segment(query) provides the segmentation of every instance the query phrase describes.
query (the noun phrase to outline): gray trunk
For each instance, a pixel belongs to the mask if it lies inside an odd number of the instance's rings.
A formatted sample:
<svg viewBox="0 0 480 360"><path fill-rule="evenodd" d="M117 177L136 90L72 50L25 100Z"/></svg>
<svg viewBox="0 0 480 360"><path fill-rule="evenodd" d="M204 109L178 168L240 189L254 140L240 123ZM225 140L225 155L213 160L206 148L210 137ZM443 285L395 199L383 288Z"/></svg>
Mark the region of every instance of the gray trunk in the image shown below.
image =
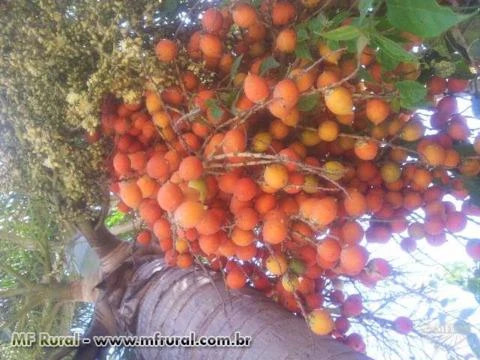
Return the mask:
<svg viewBox="0 0 480 360"><path fill-rule="evenodd" d="M221 335L232 336L237 330L243 336L251 336L252 340L251 346L242 348L172 347L147 347L137 349L143 359L265 359L279 360L283 359L352 360L369 359L331 338L317 336L311 333L303 319L293 315L261 294L253 290L227 291L220 276L213 274L214 286L209 277L199 270L182 270L164 267L161 259L155 259L144 263L137 270L132 279L132 286L127 290L120 307L120 313L133 315L126 323L130 334L152 336L156 331L164 335L187 335L193 330L197 336L206 335ZM135 316L130 310L139 309Z"/></svg>
<svg viewBox="0 0 480 360"><path fill-rule="evenodd" d="M99 284L100 294L97 300L98 308L89 334L106 334L152 336L157 332L163 335L187 336L193 331L196 335L231 336L236 332L251 337L251 346L239 348L225 347L136 347L141 359L225 359L300 360L305 359L328 360L365 360L370 359L329 337L320 337L312 334L303 319L290 313L258 292L250 288L239 291L229 291L225 289L222 277L215 273L207 275L198 268L187 270L166 267L160 255L152 254L152 249L138 248L134 250L135 245L119 241L105 229L93 232L94 238L89 240L96 250L101 260L101 270L103 281ZM95 349L81 348L76 358L82 360L95 358ZM108 251L100 245L105 238ZM93 233L86 233L87 240Z"/></svg>

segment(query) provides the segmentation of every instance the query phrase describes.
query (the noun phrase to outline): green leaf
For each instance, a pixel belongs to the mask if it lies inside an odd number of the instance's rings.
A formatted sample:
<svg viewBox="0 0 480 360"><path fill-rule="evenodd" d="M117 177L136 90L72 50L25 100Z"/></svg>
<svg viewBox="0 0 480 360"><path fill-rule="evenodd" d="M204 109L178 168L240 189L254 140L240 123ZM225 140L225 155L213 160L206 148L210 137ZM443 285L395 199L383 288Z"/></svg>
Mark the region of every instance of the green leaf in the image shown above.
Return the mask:
<svg viewBox="0 0 480 360"><path fill-rule="evenodd" d="M374 5L375 0L360 0L358 6L360 15L359 18L359 24L361 24L367 16L368 12Z"/></svg>
<svg viewBox="0 0 480 360"><path fill-rule="evenodd" d="M328 19L321 13L308 22L307 26L310 31L315 35L320 36L323 30L327 24Z"/></svg>
<svg viewBox="0 0 480 360"><path fill-rule="evenodd" d="M396 87L399 92L400 105L405 108L413 108L420 103L423 102L427 94L427 90L424 85L418 82L410 80L403 80L405 81L400 81L396 83Z"/></svg>
<svg viewBox="0 0 480 360"><path fill-rule="evenodd" d="M355 39L350 40L344 41L344 44L348 52L351 53L356 54L357 52L357 40Z"/></svg>
<svg viewBox="0 0 480 360"><path fill-rule="evenodd" d="M368 44L369 43L369 39L366 36L362 35L357 39L356 44L356 49L357 57L359 58L361 55L363 51Z"/></svg>
<svg viewBox="0 0 480 360"><path fill-rule="evenodd" d="M273 56L269 56L263 60L261 65L260 68L260 74L263 75L269 71L269 70L277 68L281 65L280 64Z"/></svg>
<svg viewBox="0 0 480 360"><path fill-rule="evenodd" d="M229 105L235 100L236 96L237 91L220 92L217 96L217 98L221 104L225 105L225 106Z"/></svg>
<svg viewBox="0 0 480 360"><path fill-rule="evenodd" d="M399 62L404 61L416 61L416 56L404 49L401 45L386 37L382 35L376 34L374 40L378 46L380 51L383 51L389 55L393 57L397 57Z"/></svg>
<svg viewBox="0 0 480 360"><path fill-rule="evenodd" d="M313 94L311 95L307 95L301 96L298 102L298 110L303 112L307 112L312 110L317 106L319 98L319 94Z"/></svg>
<svg viewBox="0 0 480 360"><path fill-rule="evenodd" d="M243 58L243 54L239 56L234 60L234 61L231 68L230 74L230 78L233 80L237 74L238 72L239 67Z"/></svg>
<svg viewBox="0 0 480 360"><path fill-rule="evenodd" d="M400 111L401 107L400 101L399 98L395 98L391 101L390 105L393 111L396 112Z"/></svg>
<svg viewBox="0 0 480 360"><path fill-rule="evenodd" d="M410 32L421 37L427 38L439 36L453 26L467 19L471 15L464 15L456 13L448 6L440 6L436 0L387 0L387 17L393 26L401 30Z"/></svg>
<svg viewBox="0 0 480 360"><path fill-rule="evenodd" d="M392 30L392 25L388 19L384 16L380 17L375 17L375 23L374 21L375 28L378 32L382 33L385 32L390 33L393 29Z"/></svg>
<svg viewBox="0 0 480 360"><path fill-rule="evenodd" d="M480 39L475 39L469 46L469 47L468 51L471 57L476 60L480 59Z"/></svg>
<svg viewBox="0 0 480 360"><path fill-rule="evenodd" d="M469 65L465 60L463 57L459 56L456 60L454 57L454 62L455 70L453 75L450 76L463 79L470 79L474 77L474 75L471 71Z"/></svg>
<svg viewBox="0 0 480 360"><path fill-rule="evenodd" d="M340 12L331 19L328 22L328 27L331 28L335 28L341 25L341 24L344 20L350 16L350 12L348 11L343 11L341 12Z"/></svg>
<svg viewBox="0 0 480 360"><path fill-rule="evenodd" d="M453 147L454 150L458 152L461 157L473 156L477 154L476 153L472 144L464 143L460 144L455 144Z"/></svg>
<svg viewBox="0 0 480 360"><path fill-rule="evenodd" d="M313 60L308 44L305 42L298 42L295 51L296 57L308 60Z"/></svg>
<svg viewBox="0 0 480 360"><path fill-rule="evenodd" d="M480 206L480 177L468 177L464 176L463 178L462 176L463 183L469 194L471 202L475 205Z"/></svg>
<svg viewBox="0 0 480 360"><path fill-rule="evenodd" d="M480 304L480 271L478 268L477 270L473 272L472 276L467 279L467 282L466 289L472 293L475 297L476 301Z"/></svg>
<svg viewBox="0 0 480 360"><path fill-rule="evenodd" d="M205 103L207 107L211 112L211 116L212 115L214 119L219 119L223 116L224 110L219 106L219 102L215 99L207 99Z"/></svg>
<svg viewBox="0 0 480 360"><path fill-rule="evenodd" d="M176 11L177 9L177 5L178 5L176 0L166 0L162 2L162 8L165 12L170 13L172 13Z"/></svg>
<svg viewBox="0 0 480 360"><path fill-rule="evenodd" d="M231 92L231 96L228 101L227 103L230 109L230 112L233 114L238 114L238 110L236 106L238 100L243 93L243 89L242 88L235 91Z"/></svg>
<svg viewBox="0 0 480 360"><path fill-rule="evenodd" d="M327 40L326 45L333 51L340 49L340 47L341 47L339 42L335 40Z"/></svg>
<svg viewBox="0 0 480 360"><path fill-rule="evenodd" d="M356 27L352 25L345 25L347 26L342 26L338 28L327 32L322 34L323 37L330 40L341 41L349 40L353 39L358 38L361 34L360 30Z"/></svg>
<svg viewBox="0 0 480 360"><path fill-rule="evenodd" d="M377 55L381 63L387 71L392 70L401 62L416 62L416 57L412 54L407 51L399 44L382 35L376 34L373 39L375 44L379 49Z"/></svg>
<svg viewBox="0 0 480 360"><path fill-rule="evenodd" d="M305 273L306 268L304 263L300 260L296 259L292 259L289 264L289 269L291 270L295 273L299 275L301 275Z"/></svg>
<svg viewBox="0 0 480 360"><path fill-rule="evenodd" d="M106 217L105 222L106 226L109 228L113 226L117 225L123 222L126 216L125 214L115 209Z"/></svg>
<svg viewBox="0 0 480 360"><path fill-rule="evenodd" d="M366 68L362 67L360 67L357 73L358 78L362 79L367 82L369 82L373 81L373 79L371 75L367 70Z"/></svg>
<svg viewBox="0 0 480 360"><path fill-rule="evenodd" d="M424 45L431 50L429 52L427 49L426 57L428 58L431 54L435 54L435 59L438 58L449 58L450 56L450 52L447 46L447 45L446 41L444 37L439 37L430 39L424 41ZM430 59L426 62L430 62L434 59L430 60Z"/></svg>
<svg viewBox="0 0 480 360"><path fill-rule="evenodd" d="M297 25L295 29L297 36L297 42L301 42L309 40L309 35L307 27L307 24L303 23L302 23L298 25Z"/></svg>
<svg viewBox="0 0 480 360"><path fill-rule="evenodd" d="M378 51L377 54L377 58L378 62L382 65L382 68L386 71L390 71L394 70L399 63L399 61L394 57L390 56L383 51Z"/></svg>

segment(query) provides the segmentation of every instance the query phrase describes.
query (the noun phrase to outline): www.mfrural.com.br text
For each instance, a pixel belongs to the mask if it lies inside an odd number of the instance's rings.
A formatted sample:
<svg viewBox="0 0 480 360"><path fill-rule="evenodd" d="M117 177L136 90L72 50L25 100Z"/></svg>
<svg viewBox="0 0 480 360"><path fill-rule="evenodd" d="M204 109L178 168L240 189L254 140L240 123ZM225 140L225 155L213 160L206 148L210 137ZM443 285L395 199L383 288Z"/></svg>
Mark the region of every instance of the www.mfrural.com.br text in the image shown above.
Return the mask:
<svg viewBox="0 0 480 360"><path fill-rule="evenodd" d="M232 336L197 336L194 331L187 335L181 335L165 336L158 332L155 333L151 336L105 336L81 337L79 333L67 336L54 336L44 332L37 333L29 332L13 332L10 344L15 347L28 347L33 345L37 345L43 347L77 347L81 345L93 344L98 347L203 347L249 347L251 344L251 336L242 336L239 332L235 332Z"/></svg>

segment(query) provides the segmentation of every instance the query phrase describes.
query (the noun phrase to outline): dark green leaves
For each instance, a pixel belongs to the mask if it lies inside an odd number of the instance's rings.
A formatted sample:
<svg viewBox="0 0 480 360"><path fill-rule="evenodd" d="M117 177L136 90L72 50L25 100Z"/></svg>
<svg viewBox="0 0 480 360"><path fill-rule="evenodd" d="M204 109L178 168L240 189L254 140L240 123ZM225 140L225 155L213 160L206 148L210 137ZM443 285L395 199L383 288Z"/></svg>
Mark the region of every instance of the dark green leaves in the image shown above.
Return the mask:
<svg viewBox="0 0 480 360"><path fill-rule="evenodd" d="M335 15L333 18L329 19L323 14L321 13L309 21L308 20L307 27L311 33L313 38L318 38L324 35L325 31L332 28L334 32L349 15L350 17L350 12L344 11Z"/></svg>
<svg viewBox="0 0 480 360"><path fill-rule="evenodd" d="M392 25L401 30L410 32L416 35L427 38L438 36L453 26L467 19L470 16L454 13L450 7L439 5L436 0L387 0L387 16Z"/></svg>
<svg viewBox="0 0 480 360"><path fill-rule="evenodd" d="M362 35L356 40L355 44L356 46L356 51L357 57L361 57L360 56L365 48L368 44L369 43L369 39L366 36Z"/></svg>
<svg viewBox="0 0 480 360"><path fill-rule="evenodd" d="M358 6L360 15L358 20L360 24L363 22L369 11L369 9L373 7L375 0L360 0Z"/></svg>
<svg viewBox="0 0 480 360"><path fill-rule="evenodd" d="M313 94L311 95L305 95L301 97L300 98L298 102L298 110L303 112L307 112L313 110L316 106L318 104L319 96L318 94Z"/></svg>
<svg viewBox="0 0 480 360"><path fill-rule="evenodd" d="M230 78L233 80L237 74L238 72L239 67L243 58L243 54L239 56L238 56L233 63L231 69L230 74Z"/></svg>
<svg viewBox="0 0 480 360"><path fill-rule="evenodd" d="M473 59L480 60L480 39L476 39L470 44L469 49L469 53L472 58L473 56Z"/></svg>
<svg viewBox="0 0 480 360"><path fill-rule="evenodd" d="M480 206L480 177L468 177L464 176L462 178L465 188L467 189L470 196L471 202L475 205Z"/></svg>
<svg viewBox="0 0 480 360"><path fill-rule="evenodd" d="M178 5L176 0L166 0L162 2L162 8L165 12L170 13L174 13L177 9L177 5Z"/></svg>
<svg viewBox="0 0 480 360"><path fill-rule="evenodd" d="M466 289L472 293L475 297L476 301L480 304L480 271L477 269L472 275L472 276L467 279L467 284ZM478 349L479 351L480 354L480 345Z"/></svg>
<svg viewBox="0 0 480 360"><path fill-rule="evenodd" d="M477 154L476 153L472 144L466 143L459 143L461 144L456 144L453 146L454 150L458 152L461 157L473 156Z"/></svg>
<svg viewBox="0 0 480 360"><path fill-rule="evenodd" d="M348 17L350 13L345 11L337 14L331 19L326 18L324 14L320 13L315 17L308 21L300 24L295 27L297 34L297 39L296 56L304 59L313 60L310 50L320 40L326 43L331 50L336 50L342 47L346 47L349 52L355 53L357 48L357 39L362 38L369 40L367 37L369 32L367 28L360 27L355 24L342 25L342 22Z"/></svg>
<svg viewBox="0 0 480 360"><path fill-rule="evenodd" d="M415 81L409 80L404 80L396 83L396 87L399 93L400 106L407 108L414 108L423 102L427 94L427 89L420 83Z"/></svg>
<svg viewBox="0 0 480 360"><path fill-rule="evenodd" d="M295 55L299 58L309 60L313 60L308 44L306 41L297 43L295 51Z"/></svg>
<svg viewBox="0 0 480 360"><path fill-rule="evenodd" d="M401 45L386 37L378 34L375 34L373 38L373 42L379 49L377 55L381 64L382 64L387 71L392 70L401 62L416 62L416 57L412 54L405 50Z"/></svg>
<svg viewBox="0 0 480 360"><path fill-rule="evenodd" d="M395 112L399 112L401 108L400 101L400 99L398 98L393 98L391 102L390 103L391 109Z"/></svg>
<svg viewBox="0 0 480 360"><path fill-rule="evenodd" d="M303 23L298 25L297 25L295 29L297 36L297 41L300 42L306 41L309 40L310 37L308 31L307 24Z"/></svg>
<svg viewBox="0 0 480 360"><path fill-rule="evenodd" d="M270 56L263 60L261 65L260 68L260 74L263 75L269 71L269 70L277 68L281 65L280 64L274 57Z"/></svg>
<svg viewBox="0 0 480 360"><path fill-rule="evenodd" d="M363 80L368 82L373 81L373 79L371 75L367 70L366 68L360 67L357 73L358 78L363 79Z"/></svg>
<svg viewBox="0 0 480 360"><path fill-rule="evenodd" d="M358 38L361 34L360 30L356 27L352 25L346 25L327 32L322 34L323 37L330 40L339 41L349 40L353 39Z"/></svg>
<svg viewBox="0 0 480 360"><path fill-rule="evenodd" d="M322 31L326 27L328 19L321 13L307 23L308 30L314 35L319 36L320 36Z"/></svg>
<svg viewBox="0 0 480 360"><path fill-rule="evenodd" d="M328 21L328 27L331 28L335 28L341 25L345 19L346 19L352 14L348 11L341 11Z"/></svg>
<svg viewBox="0 0 480 360"><path fill-rule="evenodd" d="M327 40L326 44L330 49L330 50L334 51L340 49L342 47L339 41L333 40Z"/></svg>
<svg viewBox="0 0 480 360"><path fill-rule="evenodd" d="M212 115L214 119L219 119L223 116L224 112L224 110L219 106L219 102L215 99L207 99L205 103L207 107L211 112L211 116Z"/></svg>
<svg viewBox="0 0 480 360"><path fill-rule="evenodd" d="M310 36L308 29L308 24L303 23L296 26L297 39L297 43L295 51L295 55L300 58L308 60L313 60L310 50L309 42Z"/></svg>

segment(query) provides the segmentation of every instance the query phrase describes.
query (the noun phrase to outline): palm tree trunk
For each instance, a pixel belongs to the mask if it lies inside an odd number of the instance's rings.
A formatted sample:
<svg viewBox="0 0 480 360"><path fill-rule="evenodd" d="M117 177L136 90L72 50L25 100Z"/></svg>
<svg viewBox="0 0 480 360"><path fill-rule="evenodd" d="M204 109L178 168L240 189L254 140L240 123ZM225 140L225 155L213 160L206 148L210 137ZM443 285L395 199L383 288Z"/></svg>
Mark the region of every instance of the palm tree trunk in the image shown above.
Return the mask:
<svg viewBox="0 0 480 360"><path fill-rule="evenodd" d="M193 330L197 336L210 335L232 336L237 330L243 336L250 336L252 340L251 346L242 348L213 347L143 347L137 349L144 359L284 359L349 360L365 360L367 357L354 351L331 338L317 336L311 333L303 319L288 312L255 290L227 291L221 278L217 275L208 276L197 269L188 271L163 267L163 260L155 260L140 266L133 279L135 284L125 295L127 306L134 303L138 304L138 313L131 329L133 334L151 336L157 331L164 335L188 335ZM128 301L130 295L137 294L134 301ZM142 274L148 277L142 279Z"/></svg>
<svg viewBox="0 0 480 360"><path fill-rule="evenodd" d="M99 294L99 291L96 286L99 280L98 277L92 277L90 278L85 278L78 280L73 281L68 284L68 288L66 289L65 300L77 302L88 302L92 303L95 302Z"/></svg>
<svg viewBox="0 0 480 360"><path fill-rule="evenodd" d="M141 250L133 251L128 243L122 242L104 228L98 233L85 235L91 244L95 244L97 252L102 260L101 269L103 277L99 302L107 312L95 315L89 334L153 336L156 332L166 336L176 335L184 336L193 331L197 336L231 336L237 331L243 336L251 336L251 346L239 348L227 347L136 347L142 359L245 359L280 360L284 359L349 360L365 360L370 359L329 337L320 337L311 333L303 319L288 312L262 294L251 289L236 291L227 291L219 273L206 274L197 268L186 270L166 267L160 255L148 254ZM94 359L100 349L93 349L89 346L80 349L82 360Z"/></svg>
<svg viewBox="0 0 480 360"><path fill-rule="evenodd" d="M100 259L104 258L107 255L113 251L121 242L117 237L108 230L104 224L100 224L95 227L91 222L83 221L76 224L77 229L84 235L92 249L96 252Z"/></svg>

